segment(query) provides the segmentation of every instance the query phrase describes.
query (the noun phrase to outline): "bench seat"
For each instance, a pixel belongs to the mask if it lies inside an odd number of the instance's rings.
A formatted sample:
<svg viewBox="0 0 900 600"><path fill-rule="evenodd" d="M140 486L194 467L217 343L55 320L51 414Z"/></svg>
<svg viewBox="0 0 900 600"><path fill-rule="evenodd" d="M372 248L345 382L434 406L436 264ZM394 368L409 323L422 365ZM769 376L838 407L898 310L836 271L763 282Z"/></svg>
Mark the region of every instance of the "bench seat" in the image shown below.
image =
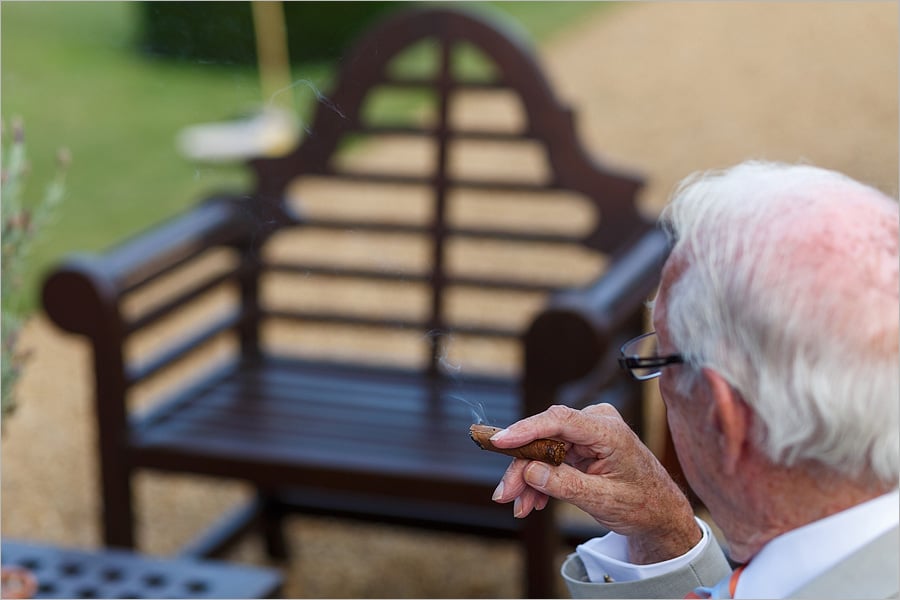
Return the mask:
<svg viewBox="0 0 900 600"><path fill-rule="evenodd" d="M470 403L487 406L496 423L511 423L522 411L515 381L488 377L447 384L449 389L436 397L430 380L417 371L376 367L368 369L333 363L268 357L247 365L234 365L213 375L134 421L132 444L136 462L147 467L169 464L166 455L177 454L194 459L181 459L184 470L229 475L239 463L243 472L258 472L260 484L302 484L311 480L320 481L336 471L371 489L388 492L416 481L427 483L421 494L439 499L447 495L458 499L473 495L472 501L485 504L484 488L497 486L497 476L511 460L506 456L482 451L468 438L468 426L475 421Z"/></svg>

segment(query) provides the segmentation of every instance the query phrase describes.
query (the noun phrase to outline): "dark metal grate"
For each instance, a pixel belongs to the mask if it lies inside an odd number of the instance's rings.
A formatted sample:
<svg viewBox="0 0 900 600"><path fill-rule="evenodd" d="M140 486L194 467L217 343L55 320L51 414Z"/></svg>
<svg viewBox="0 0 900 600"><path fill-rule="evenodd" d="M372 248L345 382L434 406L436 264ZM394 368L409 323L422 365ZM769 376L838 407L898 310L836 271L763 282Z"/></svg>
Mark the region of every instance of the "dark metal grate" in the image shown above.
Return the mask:
<svg viewBox="0 0 900 600"><path fill-rule="evenodd" d="M153 558L121 550L105 550L89 551L59 548L48 545L3 540L2 545L2 565L28 568L37 577L38 587L35 598L255 598L275 597L281 586L281 575L272 569L233 565L218 561Z"/></svg>

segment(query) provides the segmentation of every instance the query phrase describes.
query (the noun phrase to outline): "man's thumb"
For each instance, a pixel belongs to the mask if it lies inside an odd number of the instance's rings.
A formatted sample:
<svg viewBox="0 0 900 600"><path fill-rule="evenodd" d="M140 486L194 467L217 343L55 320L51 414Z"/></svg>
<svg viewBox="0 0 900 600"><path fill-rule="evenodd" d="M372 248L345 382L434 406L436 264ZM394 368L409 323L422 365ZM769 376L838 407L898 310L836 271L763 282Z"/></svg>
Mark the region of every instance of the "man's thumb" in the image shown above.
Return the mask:
<svg viewBox="0 0 900 600"><path fill-rule="evenodd" d="M533 488L547 495L558 499L576 503L579 490L584 490L583 482L578 481L585 475L577 469L567 464L562 464L558 466L552 466L539 461L531 461L525 469L523 476L526 483Z"/></svg>
<svg viewBox="0 0 900 600"><path fill-rule="evenodd" d="M546 491L551 474L551 470L550 466L542 462L536 461L532 461L526 468L524 474L525 481L531 486L541 491Z"/></svg>

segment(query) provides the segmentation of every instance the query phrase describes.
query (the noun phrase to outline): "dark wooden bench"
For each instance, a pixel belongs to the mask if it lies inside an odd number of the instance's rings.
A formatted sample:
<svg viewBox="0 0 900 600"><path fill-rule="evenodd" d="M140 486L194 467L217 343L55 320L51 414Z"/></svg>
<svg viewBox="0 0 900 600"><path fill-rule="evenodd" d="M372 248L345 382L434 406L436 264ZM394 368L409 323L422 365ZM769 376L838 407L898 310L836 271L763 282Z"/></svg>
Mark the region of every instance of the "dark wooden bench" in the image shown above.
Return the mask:
<svg viewBox="0 0 900 600"><path fill-rule="evenodd" d="M559 526L552 507L520 521L489 499L510 459L478 450L466 434L476 412L501 426L557 403L579 406L602 401L614 403L639 432L642 418L642 389L619 373L614 361L620 342L644 330L644 302L654 288L668 249L666 236L635 208L641 178L594 161L577 141L573 113L557 100L527 44L495 18L456 9L428 7L401 11L370 30L344 60L332 92L320 104L303 140L287 156L251 160L256 186L247 193L214 195L185 213L100 254L72 256L46 279L43 294L45 310L59 327L88 337L93 350L105 542L111 546L134 547L132 480L138 469L155 469L245 480L258 491L256 501L197 538L184 553L201 556L217 555L251 526L261 529L273 557L287 555L280 522L292 512L343 516L520 539L525 554L525 594L540 597L553 595L560 542L578 537ZM409 95L410 109L403 122L387 119L378 108L386 94Z"/></svg>

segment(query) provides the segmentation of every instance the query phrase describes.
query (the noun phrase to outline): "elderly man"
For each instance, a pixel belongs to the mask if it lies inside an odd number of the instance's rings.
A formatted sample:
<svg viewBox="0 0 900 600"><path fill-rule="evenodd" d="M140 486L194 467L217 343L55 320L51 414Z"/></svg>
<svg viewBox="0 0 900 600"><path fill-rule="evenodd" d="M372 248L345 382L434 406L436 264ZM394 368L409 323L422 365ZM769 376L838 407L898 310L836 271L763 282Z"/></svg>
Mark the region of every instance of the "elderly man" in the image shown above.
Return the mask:
<svg viewBox="0 0 900 600"><path fill-rule="evenodd" d="M688 481L720 529L732 561L741 564L733 573L708 525L694 515L687 498L610 405L597 405L578 411L558 406L509 426L492 439L498 447L515 447L544 436L563 440L570 446L566 462L558 467L516 458L498 485L493 500L514 503L513 513L521 519L555 496L580 507L612 532L581 545L562 567L571 594L578 597L897 598L900 449L897 400L900 393L898 270L898 205L892 198L838 173L810 166L747 162L727 170L690 177L679 187L661 219L675 240L653 308L653 332L623 346L620 362L641 380L658 376L674 446Z"/></svg>

